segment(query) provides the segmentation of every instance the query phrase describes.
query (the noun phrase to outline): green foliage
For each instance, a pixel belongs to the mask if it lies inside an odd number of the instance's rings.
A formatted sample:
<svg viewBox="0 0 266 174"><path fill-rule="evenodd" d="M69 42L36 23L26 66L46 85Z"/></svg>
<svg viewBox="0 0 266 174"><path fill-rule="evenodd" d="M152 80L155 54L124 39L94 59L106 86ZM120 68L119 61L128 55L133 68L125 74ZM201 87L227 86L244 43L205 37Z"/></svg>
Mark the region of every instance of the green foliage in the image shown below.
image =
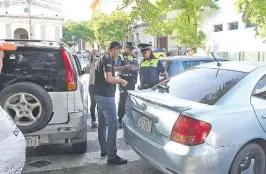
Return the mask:
<svg viewBox="0 0 266 174"><path fill-rule="evenodd" d="M97 16L93 19L93 26L97 43L101 45L102 46L112 41L120 41L124 40L129 29L133 22L133 21L125 12L121 11L114 11L110 16L103 14L101 14Z"/></svg>
<svg viewBox="0 0 266 174"><path fill-rule="evenodd" d="M263 38L266 38L266 1L264 0L238 0L236 3L236 5L238 9L238 11L242 13L242 18L245 23L249 21L250 21L255 24L256 28L255 26L256 34L259 36Z"/></svg>
<svg viewBox="0 0 266 174"><path fill-rule="evenodd" d="M203 47L205 35L197 26L199 26L203 20L199 18L203 15L200 14L215 9L217 9L217 7L213 0L157 0L154 4L147 0L124 0L123 6L128 6L134 2L135 2L136 6L134 6L131 15L134 19L139 20L143 22L148 24L148 29L147 27L146 32L154 36L159 34L168 35L172 35L174 39L176 39L179 46L192 46Z"/></svg>
<svg viewBox="0 0 266 174"><path fill-rule="evenodd" d="M77 22L69 21L65 23L64 22L63 29L63 40L64 42L68 42L73 41L72 39L72 35L74 35L76 36L75 40L83 39L87 42L91 44L93 44L93 42L95 39L93 27L91 22Z"/></svg>

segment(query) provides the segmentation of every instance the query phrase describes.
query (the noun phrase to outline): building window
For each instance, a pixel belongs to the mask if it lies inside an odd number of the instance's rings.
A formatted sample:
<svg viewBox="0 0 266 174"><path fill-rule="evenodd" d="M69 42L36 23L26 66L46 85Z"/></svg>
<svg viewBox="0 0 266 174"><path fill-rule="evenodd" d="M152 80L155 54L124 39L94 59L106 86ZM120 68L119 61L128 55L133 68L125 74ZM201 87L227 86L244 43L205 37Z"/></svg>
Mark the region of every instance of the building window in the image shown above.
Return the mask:
<svg viewBox="0 0 266 174"><path fill-rule="evenodd" d="M214 25L214 32L219 32L223 31L223 25L221 24L219 25Z"/></svg>
<svg viewBox="0 0 266 174"><path fill-rule="evenodd" d="M245 25L246 28L251 28L255 27L255 23L254 25L251 21L248 21Z"/></svg>
<svg viewBox="0 0 266 174"><path fill-rule="evenodd" d="M238 22L232 22L234 23L229 23L229 30L237 30L238 28Z"/></svg>
<svg viewBox="0 0 266 174"><path fill-rule="evenodd" d="M139 33L137 33L136 36L136 43L139 44L140 42Z"/></svg>
<svg viewBox="0 0 266 174"><path fill-rule="evenodd" d="M46 39L46 27L45 26L41 26L41 39L44 40Z"/></svg>

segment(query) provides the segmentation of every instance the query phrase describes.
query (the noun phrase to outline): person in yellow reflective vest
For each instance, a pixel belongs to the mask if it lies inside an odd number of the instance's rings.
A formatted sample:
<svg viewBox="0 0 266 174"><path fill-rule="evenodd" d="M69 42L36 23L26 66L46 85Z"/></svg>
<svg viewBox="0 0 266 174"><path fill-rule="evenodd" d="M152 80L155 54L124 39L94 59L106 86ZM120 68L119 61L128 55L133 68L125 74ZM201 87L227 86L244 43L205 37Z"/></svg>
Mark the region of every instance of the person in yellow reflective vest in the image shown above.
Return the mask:
<svg viewBox="0 0 266 174"><path fill-rule="evenodd" d="M161 60L154 57L151 47L153 45L141 43L143 44L139 44L138 46L143 56L143 60L140 64L140 68L139 72L140 78L140 85L139 89L146 89L151 88L160 82L160 74L162 74L164 78L164 80L169 79L169 77L166 69Z"/></svg>
<svg viewBox="0 0 266 174"><path fill-rule="evenodd" d="M115 67L116 71L119 71L119 75L120 77L128 82L128 86L119 86L120 94L118 105L118 116L119 128L122 128L122 120L125 114L125 105L128 94L127 90L135 90L135 86L137 82L138 76L138 70L139 66L137 56L133 55L133 51L135 48L135 43L130 42L126 42L126 51L118 56L115 61Z"/></svg>

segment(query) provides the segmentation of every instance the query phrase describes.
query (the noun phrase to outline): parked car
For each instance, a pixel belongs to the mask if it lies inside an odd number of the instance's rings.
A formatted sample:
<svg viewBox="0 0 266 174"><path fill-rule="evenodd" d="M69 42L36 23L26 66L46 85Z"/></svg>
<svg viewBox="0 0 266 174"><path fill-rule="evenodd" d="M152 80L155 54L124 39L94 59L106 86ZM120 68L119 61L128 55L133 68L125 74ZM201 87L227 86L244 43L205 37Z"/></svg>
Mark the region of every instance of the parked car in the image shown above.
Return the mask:
<svg viewBox="0 0 266 174"><path fill-rule="evenodd" d="M88 78L82 69L77 56L73 56L69 47L65 44L58 42L54 42L49 46L44 46L46 41L30 40L4 40L8 42L19 42L16 51L6 51L3 61L4 65L0 78L0 104L14 120L16 124L25 135L27 147L35 147L44 144L49 144L61 140L70 140L73 146L74 152L82 153L86 151L87 145L87 128L88 106L88 85L86 79Z"/></svg>
<svg viewBox="0 0 266 174"><path fill-rule="evenodd" d="M202 64L207 63L214 62L216 61L213 57L205 56L175 56L171 57L166 57L160 58L165 66L170 77L174 76L179 73L192 67ZM227 59L221 58L216 58L217 60L222 62L224 61L228 61Z"/></svg>
<svg viewBox="0 0 266 174"><path fill-rule="evenodd" d="M196 66L181 73L157 85L152 89L136 91L129 91L129 94L126 106L126 115L123 120L124 136L126 141L140 156L162 172L168 174L185 174L189 173L206 174L228 174L252 173L261 174L265 173L266 121L266 64L243 62L229 62L222 62L219 67L215 62Z"/></svg>
<svg viewBox="0 0 266 174"><path fill-rule="evenodd" d="M156 58L166 57L167 56L166 51L166 50L161 48L157 48L153 50L153 53Z"/></svg>
<svg viewBox="0 0 266 174"><path fill-rule="evenodd" d="M81 54L83 58L85 58L89 59L90 55L90 52L87 50L83 51L81 51Z"/></svg>

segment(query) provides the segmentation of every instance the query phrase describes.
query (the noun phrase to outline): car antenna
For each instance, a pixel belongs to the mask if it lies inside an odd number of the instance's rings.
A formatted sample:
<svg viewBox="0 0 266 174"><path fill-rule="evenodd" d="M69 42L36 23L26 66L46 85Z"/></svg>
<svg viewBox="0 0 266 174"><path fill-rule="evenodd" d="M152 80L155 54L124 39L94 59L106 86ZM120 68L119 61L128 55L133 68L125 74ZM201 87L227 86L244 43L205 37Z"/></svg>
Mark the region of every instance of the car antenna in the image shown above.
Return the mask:
<svg viewBox="0 0 266 174"><path fill-rule="evenodd" d="M217 66L221 66L221 64L216 58L213 52L211 52L211 54L217 63Z"/></svg>

